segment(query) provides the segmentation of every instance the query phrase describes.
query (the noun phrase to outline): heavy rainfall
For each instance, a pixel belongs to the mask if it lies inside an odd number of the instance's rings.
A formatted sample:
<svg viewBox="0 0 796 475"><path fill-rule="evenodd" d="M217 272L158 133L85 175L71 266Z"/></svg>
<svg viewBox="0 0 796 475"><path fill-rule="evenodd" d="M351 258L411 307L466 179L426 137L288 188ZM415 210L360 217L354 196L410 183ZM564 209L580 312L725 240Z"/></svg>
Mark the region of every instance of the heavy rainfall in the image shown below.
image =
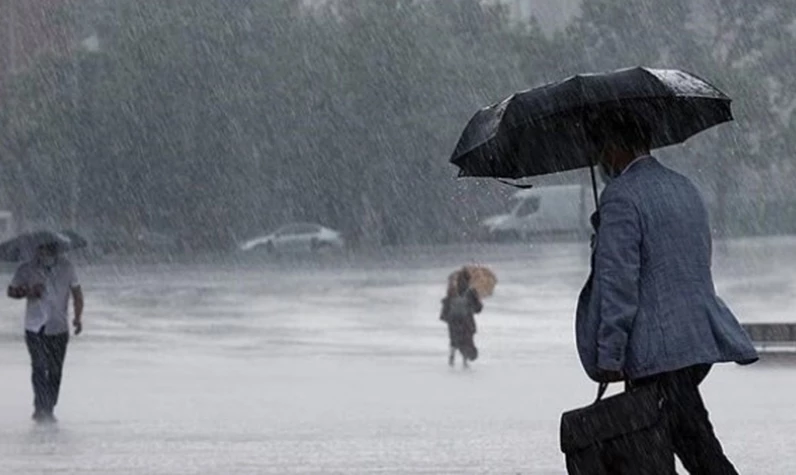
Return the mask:
<svg viewBox="0 0 796 475"><path fill-rule="evenodd" d="M755 345L761 359L752 365L715 364L699 388L716 435L738 474L795 474L796 322L796 160L796 0L73 0L0 0L0 242L0 264L10 297L0 312L0 473L203 474L207 473L336 474L566 474L563 414L576 408L595 408L596 378L581 366L574 319L595 256L619 246L608 238L611 223L595 220L593 188L619 190L637 161L593 183L587 162L559 174L462 178L451 155L474 114L517 93L578 75L641 67L691 72L732 99L732 117L706 125L683 143L651 151L661 164L689 178L700 192L710 218L709 238L715 291L742 324L734 335ZM609 388L609 394L637 395L630 354ZM60 294L69 305L61 331L42 305ZM54 288L31 282L37 266L60 271ZM457 331L450 314L463 297L470 324ZM681 195L646 198L656 212L683 201ZM667 394L652 430L663 427L677 394ZM690 215L661 232L698 233ZM735 328L723 320L699 338L718 338ZM526 140L521 158L529 163L543 152ZM641 258L639 287L645 295L648 260ZM687 313L692 293L676 308ZM660 292L680 285L677 274ZM657 240L642 235L644 250Z"/></svg>

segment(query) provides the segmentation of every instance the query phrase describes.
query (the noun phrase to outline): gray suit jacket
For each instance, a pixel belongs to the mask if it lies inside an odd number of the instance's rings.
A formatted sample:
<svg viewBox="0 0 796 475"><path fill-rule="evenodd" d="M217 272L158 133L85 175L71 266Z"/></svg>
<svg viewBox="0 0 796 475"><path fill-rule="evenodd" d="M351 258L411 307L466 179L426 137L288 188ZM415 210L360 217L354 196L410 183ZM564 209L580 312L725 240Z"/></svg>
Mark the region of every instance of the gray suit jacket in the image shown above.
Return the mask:
<svg viewBox="0 0 796 475"><path fill-rule="evenodd" d="M697 189L687 178L663 166L654 157L644 157L606 187L601 198L596 243L592 258L592 273L579 298L576 320L576 336L579 355L587 374L594 380L598 369L624 372L627 378L633 379L675 370L693 365L726 362L750 363L757 360L757 354L748 336L732 313L716 294L711 272L712 244L707 210Z"/></svg>

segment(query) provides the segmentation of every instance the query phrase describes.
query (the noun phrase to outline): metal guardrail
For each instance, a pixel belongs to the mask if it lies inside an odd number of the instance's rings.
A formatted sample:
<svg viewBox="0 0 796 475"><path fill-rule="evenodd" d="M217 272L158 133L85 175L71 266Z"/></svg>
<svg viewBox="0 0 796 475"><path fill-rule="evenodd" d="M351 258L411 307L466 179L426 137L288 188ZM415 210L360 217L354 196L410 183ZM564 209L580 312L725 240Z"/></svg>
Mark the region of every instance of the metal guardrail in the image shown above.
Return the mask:
<svg viewBox="0 0 796 475"><path fill-rule="evenodd" d="M757 323L753 324L742 324L743 327L749 335L752 341L759 351L784 350L788 350L796 352L796 323Z"/></svg>

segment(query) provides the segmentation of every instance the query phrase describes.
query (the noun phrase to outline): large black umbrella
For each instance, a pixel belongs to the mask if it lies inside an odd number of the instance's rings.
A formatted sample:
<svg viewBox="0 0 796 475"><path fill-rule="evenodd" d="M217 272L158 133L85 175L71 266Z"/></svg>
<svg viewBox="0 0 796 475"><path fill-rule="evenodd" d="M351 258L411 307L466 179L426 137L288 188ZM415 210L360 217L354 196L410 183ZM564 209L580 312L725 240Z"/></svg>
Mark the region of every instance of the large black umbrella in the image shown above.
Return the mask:
<svg viewBox="0 0 796 475"><path fill-rule="evenodd" d="M51 245L55 245L58 252L63 252L75 249L86 247L87 241L75 232L67 230L62 232L44 231L36 231L22 234L4 242L0 243L0 260L11 262L16 262L32 258L40 246Z"/></svg>
<svg viewBox="0 0 796 475"><path fill-rule="evenodd" d="M460 168L460 176L509 178L515 179L560 172L593 165L592 161L597 151L586 135L585 128L589 121L610 110L623 110L642 118L650 129L653 149L684 142L690 137L715 125L732 120L730 98L709 83L687 72L637 67L608 73L579 75L559 82L515 94L498 103L478 111L465 128L450 160Z"/></svg>

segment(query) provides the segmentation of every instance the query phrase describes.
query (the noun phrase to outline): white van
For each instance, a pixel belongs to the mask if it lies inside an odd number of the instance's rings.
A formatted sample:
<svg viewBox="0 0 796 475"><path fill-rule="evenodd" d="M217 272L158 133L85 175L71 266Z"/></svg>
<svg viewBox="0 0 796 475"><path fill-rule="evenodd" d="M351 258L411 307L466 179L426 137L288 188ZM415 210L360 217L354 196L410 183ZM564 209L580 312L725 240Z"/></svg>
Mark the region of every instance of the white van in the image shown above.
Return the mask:
<svg viewBox="0 0 796 475"><path fill-rule="evenodd" d="M509 213L490 217L482 222L490 239L526 239L535 235L563 235L585 237L591 233L589 218L595 209L593 193L591 186L575 185L559 185L534 188L517 192L512 198L516 202Z"/></svg>

